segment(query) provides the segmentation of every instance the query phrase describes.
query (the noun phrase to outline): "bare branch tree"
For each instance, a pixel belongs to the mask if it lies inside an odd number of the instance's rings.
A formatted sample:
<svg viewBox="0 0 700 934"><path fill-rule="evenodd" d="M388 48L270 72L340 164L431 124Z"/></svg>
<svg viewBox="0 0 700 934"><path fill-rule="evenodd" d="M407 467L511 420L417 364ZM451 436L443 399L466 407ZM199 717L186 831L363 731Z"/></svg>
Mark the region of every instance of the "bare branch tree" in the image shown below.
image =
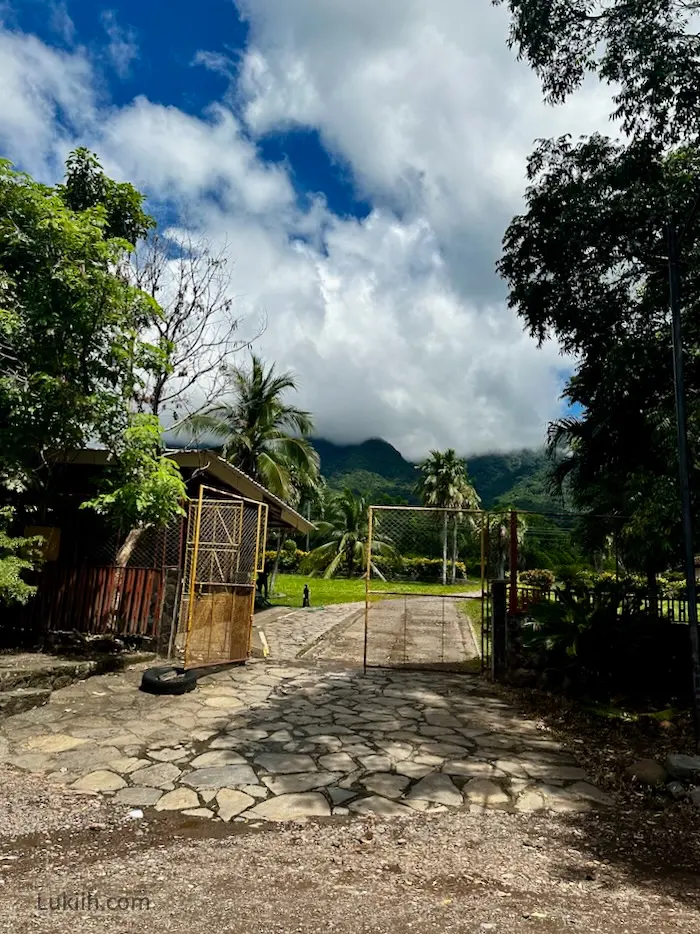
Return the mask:
<svg viewBox="0 0 700 934"><path fill-rule="evenodd" d="M231 287L232 271L226 244L216 252L205 238L192 238L189 234L165 238L155 234L132 256L129 273L133 283L154 299L162 309L162 316L148 328L152 331L152 343L157 346L167 362L154 377L147 379L137 399L138 408L164 418L167 428L175 427L194 412L211 404L222 391L226 366L234 354L252 343L264 331L264 322L260 322L257 333L249 339L239 338L239 320L235 315Z"/></svg>

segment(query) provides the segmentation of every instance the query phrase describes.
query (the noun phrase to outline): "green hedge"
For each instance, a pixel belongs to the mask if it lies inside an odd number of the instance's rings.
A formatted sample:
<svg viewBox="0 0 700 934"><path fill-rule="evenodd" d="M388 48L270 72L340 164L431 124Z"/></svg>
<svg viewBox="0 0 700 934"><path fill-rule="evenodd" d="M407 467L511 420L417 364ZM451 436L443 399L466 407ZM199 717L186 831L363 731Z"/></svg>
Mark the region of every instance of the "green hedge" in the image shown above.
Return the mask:
<svg viewBox="0 0 700 934"><path fill-rule="evenodd" d="M550 590L553 586L555 582L555 576L552 571L545 569L533 569L524 571L519 574L519 581L522 585L537 588L543 590Z"/></svg>
<svg viewBox="0 0 700 934"><path fill-rule="evenodd" d="M308 552L298 549L293 550L284 549L280 552L279 567L280 572L293 573L299 571L303 559L307 556ZM277 554L276 550L268 550L265 554L266 562L271 570L274 564Z"/></svg>
<svg viewBox="0 0 700 934"><path fill-rule="evenodd" d="M375 556L374 563L387 578L394 580L415 581L437 581L441 580L443 563L441 558L387 556ZM468 575L467 565L459 560L456 564L457 578L466 579ZM451 575L452 562L448 560L447 568L448 576Z"/></svg>

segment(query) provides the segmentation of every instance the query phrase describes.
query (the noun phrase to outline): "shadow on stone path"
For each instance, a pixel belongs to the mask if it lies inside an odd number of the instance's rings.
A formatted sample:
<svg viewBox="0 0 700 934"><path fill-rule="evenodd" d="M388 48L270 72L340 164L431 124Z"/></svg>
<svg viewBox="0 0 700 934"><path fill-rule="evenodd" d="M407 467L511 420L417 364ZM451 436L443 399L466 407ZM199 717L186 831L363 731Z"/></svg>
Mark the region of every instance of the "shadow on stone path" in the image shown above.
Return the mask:
<svg viewBox="0 0 700 934"><path fill-rule="evenodd" d="M110 795L121 805L180 811L205 818L278 820L354 813L390 816L455 807L576 811L612 801L587 782L583 771L532 721L523 719L477 677L397 671L333 671L301 664L285 667L273 662L256 662L204 678L195 692L181 697L155 697L138 692L139 671L103 676L55 692L48 705L4 721L0 735L0 759L80 791Z"/></svg>

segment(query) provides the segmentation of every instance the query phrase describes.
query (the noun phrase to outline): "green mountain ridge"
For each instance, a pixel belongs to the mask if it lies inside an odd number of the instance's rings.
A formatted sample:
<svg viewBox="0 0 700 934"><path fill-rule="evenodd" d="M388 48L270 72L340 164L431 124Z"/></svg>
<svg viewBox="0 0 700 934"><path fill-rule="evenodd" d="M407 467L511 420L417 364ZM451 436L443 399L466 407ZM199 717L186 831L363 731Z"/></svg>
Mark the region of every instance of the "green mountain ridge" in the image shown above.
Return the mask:
<svg viewBox="0 0 700 934"><path fill-rule="evenodd" d="M339 445L322 438L312 440L321 460L321 471L329 487L335 490L347 488L364 495L378 504L399 501L418 504L415 489L418 478L417 465L410 463L389 443L380 439L370 439L359 444ZM466 459L468 474L482 501L483 508L490 509L497 505L513 505L525 510L536 512L563 512L562 503L549 494L547 486L549 463L544 451L524 449L503 454L486 454Z"/></svg>

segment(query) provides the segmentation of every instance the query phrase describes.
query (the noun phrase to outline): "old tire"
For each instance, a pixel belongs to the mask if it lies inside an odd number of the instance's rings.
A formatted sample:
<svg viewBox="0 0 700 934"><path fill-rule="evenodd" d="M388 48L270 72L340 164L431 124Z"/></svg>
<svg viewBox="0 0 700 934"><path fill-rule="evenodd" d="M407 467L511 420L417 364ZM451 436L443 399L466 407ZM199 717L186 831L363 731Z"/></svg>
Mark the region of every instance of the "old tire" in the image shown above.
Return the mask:
<svg viewBox="0 0 700 934"><path fill-rule="evenodd" d="M159 695L180 695L190 692L196 687L197 677L195 672L172 666L160 666L147 669L142 673L141 690L147 693Z"/></svg>

